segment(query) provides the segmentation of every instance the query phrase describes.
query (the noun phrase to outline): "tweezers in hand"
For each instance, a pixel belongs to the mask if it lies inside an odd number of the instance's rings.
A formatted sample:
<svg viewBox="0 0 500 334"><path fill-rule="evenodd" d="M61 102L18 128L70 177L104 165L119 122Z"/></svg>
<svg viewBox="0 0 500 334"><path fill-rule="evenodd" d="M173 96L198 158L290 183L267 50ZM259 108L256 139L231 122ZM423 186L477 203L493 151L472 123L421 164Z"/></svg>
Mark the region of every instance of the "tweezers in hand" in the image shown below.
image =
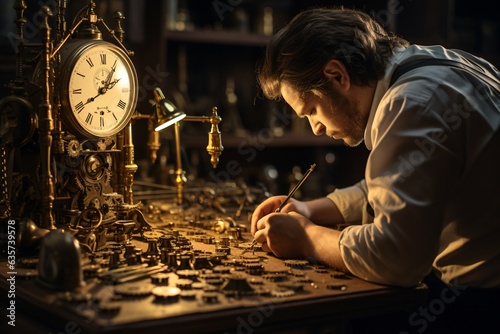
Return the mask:
<svg viewBox="0 0 500 334"><path fill-rule="evenodd" d="M275 213L280 212L287 203L301 186L315 168L316 164L313 164L306 172L301 179L294 187L290 192L283 202L276 208ZM257 242L255 238L252 241L250 246L243 252L249 251L251 250L253 254L254 252L254 248Z"/></svg>

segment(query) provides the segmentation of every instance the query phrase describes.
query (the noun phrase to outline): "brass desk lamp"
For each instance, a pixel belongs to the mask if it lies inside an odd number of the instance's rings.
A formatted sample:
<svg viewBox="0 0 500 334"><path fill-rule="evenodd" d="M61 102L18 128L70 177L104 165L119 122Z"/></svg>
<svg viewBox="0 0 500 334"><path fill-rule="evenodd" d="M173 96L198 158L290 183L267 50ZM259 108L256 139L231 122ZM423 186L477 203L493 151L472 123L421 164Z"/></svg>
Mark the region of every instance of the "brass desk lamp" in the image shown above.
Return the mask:
<svg viewBox="0 0 500 334"><path fill-rule="evenodd" d="M155 132L159 132L174 124L174 130L176 158L176 174L177 196L177 204L182 206L182 198L183 186L187 180L182 165L181 154L180 131L180 121L206 122L211 124L211 128L208 134L208 143L206 150L211 157L210 162L215 169L219 161L219 157L224 149L222 145L220 132L218 126L222 119L217 113L217 107L212 107L212 114L209 116L187 116L184 112L177 110L174 104L165 98L160 88L156 87L154 91L156 106L155 122L156 122Z"/></svg>

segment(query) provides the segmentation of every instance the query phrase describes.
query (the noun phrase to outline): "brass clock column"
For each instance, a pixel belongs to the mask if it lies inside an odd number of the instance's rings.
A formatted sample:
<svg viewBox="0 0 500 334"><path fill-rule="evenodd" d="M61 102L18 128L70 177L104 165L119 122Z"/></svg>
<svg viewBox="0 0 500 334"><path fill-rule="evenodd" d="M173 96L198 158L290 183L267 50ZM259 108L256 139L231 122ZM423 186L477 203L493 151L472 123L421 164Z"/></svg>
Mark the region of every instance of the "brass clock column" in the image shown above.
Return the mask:
<svg viewBox="0 0 500 334"><path fill-rule="evenodd" d="M49 26L48 19L52 14L49 8L44 6L41 11L44 13L44 20L40 28L40 33L42 37L43 49L43 55L42 66L44 83L42 100L39 105L39 118L41 169L41 185L42 199L41 204L42 208L41 213L41 227L48 229L55 229L53 210L54 196L55 198L54 178L51 172L51 161L50 163L52 140L52 133L54 129L51 102L51 98L52 94L51 87L50 71L51 67L50 61L51 55L51 44L50 33L51 29Z"/></svg>
<svg viewBox="0 0 500 334"><path fill-rule="evenodd" d="M119 179L118 183L124 197L125 204L134 205L133 196L133 190L132 190L134 174L138 171L138 167L134 160L134 151L132 127L132 120L130 120L126 127L121 132L117 134L117 148L122 151L123 157L118 165L121 170L119 173ZM124 31L121 25L121 21L125 18L120 12L117 12L115 17L116 23L116 28L115 30L116 36L120 42L123 42Z"/></svg>

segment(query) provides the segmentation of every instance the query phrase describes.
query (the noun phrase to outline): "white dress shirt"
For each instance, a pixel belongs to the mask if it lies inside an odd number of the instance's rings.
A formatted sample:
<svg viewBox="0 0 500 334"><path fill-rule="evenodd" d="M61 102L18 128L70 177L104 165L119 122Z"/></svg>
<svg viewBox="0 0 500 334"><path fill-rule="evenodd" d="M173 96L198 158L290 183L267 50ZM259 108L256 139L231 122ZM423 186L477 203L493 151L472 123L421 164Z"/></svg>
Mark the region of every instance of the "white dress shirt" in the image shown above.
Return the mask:
<svg viewBox="0 0 500 334"><path fill-rule="evenodd" d="M415 59L428 58L461 59L454 51L438 46L412 46L397 50L388 65L384 76L377 85L365 134L365 144L371 152L366 165L365 180L351 187L337 190L328 196L339 208L346 222L352 224L341 232L339 244L343 261L353 274L368 281L399 286L413 286L432 270L446 283L478 287L500 287L500 98L498 92L494 96L492 87L459 69L442 66L424 66L405 74L390 88L389 82L394 69L399 65ZM492 71L498 79L500 72L481 58L474 58L483 68ZM371 218L366 211L367 202L373 208L375 215Z"/></svg>

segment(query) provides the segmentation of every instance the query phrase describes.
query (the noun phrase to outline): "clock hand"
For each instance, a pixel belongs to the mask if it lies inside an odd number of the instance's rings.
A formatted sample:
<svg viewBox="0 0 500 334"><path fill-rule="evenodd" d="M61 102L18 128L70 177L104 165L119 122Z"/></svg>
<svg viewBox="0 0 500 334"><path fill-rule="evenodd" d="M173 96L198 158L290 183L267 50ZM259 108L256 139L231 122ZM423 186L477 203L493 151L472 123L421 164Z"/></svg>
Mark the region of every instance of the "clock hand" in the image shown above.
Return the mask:
<svg viewBox="0 0 500 334"><path fill-rule="evenodd" d="M118 79L113 80L115 81L110 82L106 88L106 90L110 90L112 88L116 85L116 83L122 79L120 78Z"/></svg>
<svg viewBox="0 0 500 334"><path fill-rule="evenodd" d="M116 69L116 60L115 62L111 68L111 70L108 75L104 84L105 87L109 86L111 82L111 80Z"/></svg>
<svg viewBox="0 0 500 334"><path fill-rule="evenodd" d="M83 105L85 105L92 102L99 96L105 93L106 91L105 87L102 87L98 89L98 94L96 96L88 98L85 104Z"/></svg>
<svg viewBox="0 0 500 334"><path fill-rule="evenodd" d="M92 102L98 97L101 95L105 94L108 90L112 89L121 79L121 78L117 79L116 79L111 82L108 83L98 89L98 93L96 96L88 98L85 104L83 105L85 105Z"/></svg>

